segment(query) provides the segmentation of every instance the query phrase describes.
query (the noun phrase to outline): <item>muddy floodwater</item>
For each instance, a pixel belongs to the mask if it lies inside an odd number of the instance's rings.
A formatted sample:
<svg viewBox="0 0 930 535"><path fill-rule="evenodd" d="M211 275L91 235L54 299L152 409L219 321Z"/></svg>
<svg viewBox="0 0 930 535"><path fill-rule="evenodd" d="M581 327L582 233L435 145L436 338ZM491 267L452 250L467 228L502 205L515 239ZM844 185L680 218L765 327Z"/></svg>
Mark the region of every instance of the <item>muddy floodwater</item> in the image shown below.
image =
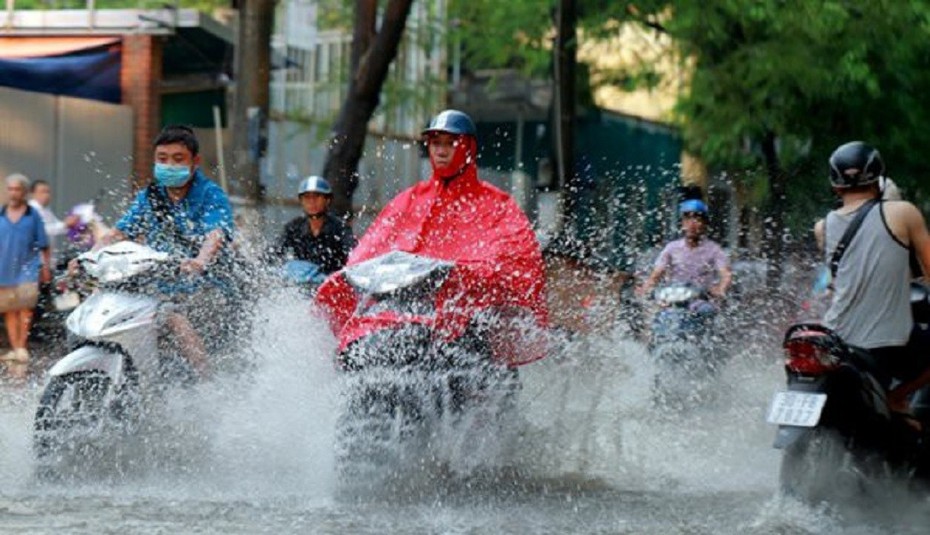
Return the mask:
<svg viewBox="0 0 930 535"><path fill-rule="evenodd" d="M930 502L896 488L883 489L863 504L808 506L778 495L779 453L770 447L774 430L763 421L770 397L784 384L777 345L749 336L729 336L730 359L711 394L698 407L670 410L655 403L650 393L655 371L645 348L622 329L565 343L557 355L522 368L514 430L490 453L450 445L450 462L423 468L387 488L347 492L336 475L333 446L339 396L337 375L329 359L335 342L308 314L306 300L283 292L256 305L259 318L249 346L241 349L254 365L247 373L220 378L176 393L160 410L161 419L122 447L112 463L96 461L95 470L55 482L36 481L31 446L32 419L44 379L39 375L24 385L6 383L0 392L0 533L47 534L73 533L200 534L278 533L562 533L663 534L925 533L930 521Z"/></svg>

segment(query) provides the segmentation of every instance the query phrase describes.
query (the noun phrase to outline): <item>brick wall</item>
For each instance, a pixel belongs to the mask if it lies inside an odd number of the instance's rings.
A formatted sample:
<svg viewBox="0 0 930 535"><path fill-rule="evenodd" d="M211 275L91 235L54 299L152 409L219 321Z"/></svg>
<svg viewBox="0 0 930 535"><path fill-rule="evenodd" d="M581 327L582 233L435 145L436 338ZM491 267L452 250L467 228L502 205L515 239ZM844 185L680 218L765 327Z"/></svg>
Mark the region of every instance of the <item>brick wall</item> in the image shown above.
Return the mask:
<svg viewBox="0 0 930 535"><path fill-rule="evenodd" d="M163 51L162 37L149 35L128 35L123 37L121 78L122 102L133 107L133 174L131 178L133 189L144 186L151 176L152 156L151 143L160 128L161 106L160 88L162 75Z"/></svg>

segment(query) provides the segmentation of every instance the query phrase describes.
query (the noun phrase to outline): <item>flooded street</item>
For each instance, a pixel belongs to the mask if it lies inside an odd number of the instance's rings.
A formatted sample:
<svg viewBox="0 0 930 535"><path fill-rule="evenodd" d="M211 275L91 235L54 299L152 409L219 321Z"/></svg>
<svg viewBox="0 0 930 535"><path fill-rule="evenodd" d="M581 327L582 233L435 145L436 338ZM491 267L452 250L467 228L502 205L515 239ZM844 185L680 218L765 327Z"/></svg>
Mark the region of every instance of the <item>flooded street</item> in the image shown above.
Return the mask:
<svg viewBox="0 0 930 535"><path fill-rule="evenodd" d="M654 372L644 347L622 332L567 343L560 354L522 369L518 429L493 453L449 445L458 457L443 468L427 467L413 479L387 489L348 494L340 485L334 469L333 440L339 398L335 372L329 358L335 342L307 312L307 303L293 294L258 303L259 318L249 353L256 367L245 375L224 377L180 392L163 407L164 423L146 428L135 443L122 446L119 462L98 462L93 473L55 483L35 481L30 443L32 419L40 385L4 386L0 406L0 533L145 533L616 533L655 534L922 533L930 516L923 504L891 499L870 511L811 508L776 494L779 454L770 447L774 430L763 421L769 398L784 383L777 350L743 341L726 368L714 395L699 407L673 413L653 405L650 392Z"/></svg>
<svg viewBox="0 0 930 535"><path fill-rule="evenodd" d="M697 2L320 0L163 2L6 0L0 21L0 311L0 535L196 535L283 534L924 535L930 523L930 181L919 148L930 108L917 101L929 79L930 0L867 2L863 0Z"/></svg>

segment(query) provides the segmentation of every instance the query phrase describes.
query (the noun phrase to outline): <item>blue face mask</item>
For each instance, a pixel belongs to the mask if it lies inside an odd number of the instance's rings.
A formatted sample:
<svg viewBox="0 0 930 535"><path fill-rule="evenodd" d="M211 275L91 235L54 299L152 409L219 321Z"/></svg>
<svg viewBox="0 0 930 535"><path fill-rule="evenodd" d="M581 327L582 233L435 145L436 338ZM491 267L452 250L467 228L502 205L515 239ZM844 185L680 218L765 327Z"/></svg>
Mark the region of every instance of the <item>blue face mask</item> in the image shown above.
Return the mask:
<svg viewBox="0 0 930 535"><path fill-rule="evenodd" d="M155 163L153 172L156 182L160 185L167 187L180 187L187 183L192 176L192 172L190 167L183 165L176 165L160 163Z"/></svg>

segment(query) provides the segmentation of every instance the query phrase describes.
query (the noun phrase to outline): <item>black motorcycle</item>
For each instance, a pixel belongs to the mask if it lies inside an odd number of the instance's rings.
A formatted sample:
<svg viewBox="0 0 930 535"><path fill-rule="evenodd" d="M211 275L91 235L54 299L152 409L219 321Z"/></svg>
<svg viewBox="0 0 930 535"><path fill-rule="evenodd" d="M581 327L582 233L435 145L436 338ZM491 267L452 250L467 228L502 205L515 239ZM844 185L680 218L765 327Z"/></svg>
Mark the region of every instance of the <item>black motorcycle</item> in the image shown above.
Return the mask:
<svg viewBox="0 0 930 535"><path fill-rule="evenodd" d="M773 447L783 450L779 484L783 491L813 503L856 493L870 481L886 476L901 477L911 481L926 481L930 448L922 429L930 429L930 389L923 389L911 396L911 417L889 411L883 380L886 372L868 351L848 345L834 331L815 323L799 323L791 326L786 332L783 343L786 360L787 390L775 394L768 416L768 422L779 426ZM930 322L930 293L925 286L913 284L911 301L915 322L924 329Z"/></svg>

